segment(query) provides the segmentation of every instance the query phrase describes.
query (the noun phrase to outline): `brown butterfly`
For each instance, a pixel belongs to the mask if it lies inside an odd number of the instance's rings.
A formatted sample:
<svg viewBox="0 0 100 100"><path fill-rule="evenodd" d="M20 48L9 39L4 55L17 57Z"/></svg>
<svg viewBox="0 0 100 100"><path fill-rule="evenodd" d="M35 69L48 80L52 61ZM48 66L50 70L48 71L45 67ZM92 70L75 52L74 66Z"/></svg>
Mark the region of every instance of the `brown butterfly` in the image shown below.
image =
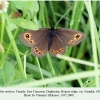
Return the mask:
<svg viewBox="0 0 100 100"><path fill-rule="evenodd" d="M64 54L66 50L66 46L72 46L76 45L82 41L85 37L85 34L79 31L70 29L60 28L56 29L53 27L49 28L51 29L47 28L41 28L38 30L29 30L21 34L20 37L21 41L27 46L31 47L31 52L34 56L38 57L42 57L45 56L48 51L49 51L50 55L55 56L57 55L55 54Z"/></svg>

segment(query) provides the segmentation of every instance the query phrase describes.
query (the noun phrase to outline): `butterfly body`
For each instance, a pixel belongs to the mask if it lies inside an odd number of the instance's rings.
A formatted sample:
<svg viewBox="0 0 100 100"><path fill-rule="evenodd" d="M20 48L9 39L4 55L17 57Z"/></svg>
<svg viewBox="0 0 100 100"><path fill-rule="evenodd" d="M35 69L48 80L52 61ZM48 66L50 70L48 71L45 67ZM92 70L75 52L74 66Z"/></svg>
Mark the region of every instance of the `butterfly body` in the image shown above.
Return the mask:
<svg viewBox="0 0 100 100"><path fill-rule="evenodd" d="M49 35L49 39L48 46L48 52L49 50L51 45L53 41L53 39L56 35L57 34L57 30L56 29L55 30L53 26L51 29L49 29L47 34Z"/></svg>
<svg viewBox="0 0 100 100"><path fill-rule="evenodd" d="M31 47L31 50L32 54L36 56L37 57L41 57L45 56L45 55L49 50L50 55L55 56L57 55L55 54L64 54L66 50L66 46L72 46L76 45L82 41L85 37L85 34L79 31L75 30L68 29L64 28L60 28L56 29L53 27L49 28L51 29L47 28L41 28L38 30L29 30L21 34L20 37L21 41L27 46Z"/></svg>

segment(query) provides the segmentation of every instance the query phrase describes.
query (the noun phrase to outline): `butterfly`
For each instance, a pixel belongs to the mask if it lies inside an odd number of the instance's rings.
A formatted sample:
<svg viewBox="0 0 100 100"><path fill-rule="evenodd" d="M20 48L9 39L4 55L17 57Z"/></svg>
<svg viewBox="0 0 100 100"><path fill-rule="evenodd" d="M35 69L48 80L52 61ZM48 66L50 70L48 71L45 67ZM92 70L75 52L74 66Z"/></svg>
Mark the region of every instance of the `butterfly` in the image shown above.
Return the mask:
<svg viewBox="0 0 100 100"><path fill-rule="evenodd" d="M41 28L37 30L29 30L20 34L20 40L27 46L31 47L31 52L34 56L38 57L42 57L45 56L48 51L49 51L50 55L52 56L56 56L58 54L64 54L66 51L66 46L74 46L80 43L86 36L85 34L79 31L70 29L62 28L58 28L56 29L53 27L49 28Z"/></svg>

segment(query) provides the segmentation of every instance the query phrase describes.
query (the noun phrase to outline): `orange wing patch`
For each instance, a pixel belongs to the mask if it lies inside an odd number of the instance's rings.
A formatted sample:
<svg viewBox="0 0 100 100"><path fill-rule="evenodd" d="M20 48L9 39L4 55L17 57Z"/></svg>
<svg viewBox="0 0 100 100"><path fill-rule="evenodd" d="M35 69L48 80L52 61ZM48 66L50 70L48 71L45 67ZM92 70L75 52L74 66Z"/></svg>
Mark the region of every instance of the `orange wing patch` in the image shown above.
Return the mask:
<svg viewBox="0 0 100 100"><path fill-rule="evenodd" d="M69 45L73 44L74 42L79 40L80 38L81 40L82 34L78 33L76 33L73 38L69 41L68 42Z"/></svg>
<svg viewBox="0 0 100 100"><path fill-rule="evenodd" d="M25 33L24 36L25 40L26 40L31 44L35 44L35 42L31 37L33 36L29 33Z"/></svg>
<svg viewBox="0 0 100 100"><path fill-rule="evenodd" d="M25 32L24 37L27 41L31 40L31 34L30 33L26 33Z"/></svg>
<svg viewBox="0 0 100 100"><path fill-rule="evenodd" d="M64 48L60 48L59 50L50 49L50 52L53 54L62 54L64 50Z"/></svg>
<svg viewBox="0 0 100 100"><path fill-rule="evenodd" d="M35 47L34 50L35 54L40 55L42 55L46 53L45 49L44 51L43 49L42 51L37 48L39 47Z"/></svg>
<svg viewBox="0 0 100 100"><path fill-rule="evenodd" d="M82 36L82 34L78 33L74 35L74 41L75 41L79 40Z"/></svg>
<svg viewBox="0 0 100 100"><path fill-rule="evenodd" d="M67 43L69 44L73 44L74 42L74 40L71 40Z"/></svg>

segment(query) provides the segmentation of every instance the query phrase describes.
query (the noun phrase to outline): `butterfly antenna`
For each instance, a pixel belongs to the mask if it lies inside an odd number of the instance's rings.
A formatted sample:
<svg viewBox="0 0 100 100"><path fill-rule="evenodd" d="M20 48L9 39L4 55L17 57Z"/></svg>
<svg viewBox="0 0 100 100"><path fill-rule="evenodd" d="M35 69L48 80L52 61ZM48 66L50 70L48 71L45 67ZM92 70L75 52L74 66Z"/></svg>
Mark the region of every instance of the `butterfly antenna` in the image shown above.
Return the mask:
<svg viewBox="0 0 100 100"><path fill-rule="evenodd" d="M51 20L48 18L50 22L51 26L51 28L54 28L54 26Z"/></svg>

